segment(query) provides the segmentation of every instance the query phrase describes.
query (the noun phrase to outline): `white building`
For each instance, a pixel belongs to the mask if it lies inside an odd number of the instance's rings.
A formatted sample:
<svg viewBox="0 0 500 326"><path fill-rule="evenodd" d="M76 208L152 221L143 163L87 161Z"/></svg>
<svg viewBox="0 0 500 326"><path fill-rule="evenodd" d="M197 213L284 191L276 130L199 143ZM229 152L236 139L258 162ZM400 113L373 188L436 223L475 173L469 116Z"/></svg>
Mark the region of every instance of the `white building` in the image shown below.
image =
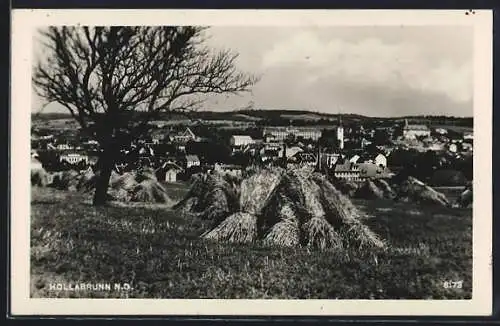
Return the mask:
<svg viewBox="0 0 500 326"><path fill-rule="evenodd" d="M73 148L68 144L59 144L56 146L57 150L69 150Z"/></svg>
<svg viewBox="0 0 500 326"><path fill-rule="evenodd" d="M431 132L429 128L425 125L420 125L416 124L412 125L409 125L407 119L405 119L405 124L403 130L403 137L406 139L416 139L416 138L421 136L426 137L430 136Z"/></svg>
<svg viewBox="0 0 500 326"><path fill-rule="evenodd" d="M172 161L168 161L164 162L157 171L157 178L162 179L167 182L175 182L177 181L177 177L179 173L183 172L183 169L178 165Z"/></svg>
<svg viewBox="0 0 500 326"><path fill-rule="evenodd" d="M334 167L337 163L340 157L340 154L334 153L320 153L320 157L319 164L321 164L321 168L325 167L330 168Z"/></svg>
<svg viewBox="0 0 500 326"><path fill-rule="evenodd" d="M379 154L374 158L374 162L377 166L381 166L386 167L387 165L387 158L383 154Z"/></svg>
<svg viewBox="0 0 500 326"><path fill-rule="evenodd" d="M279 152L278 153L278 157L283 157L283 150L285 150L286 158L289 158L294 156L298 153L304 152L303 151L303 149L297 146L293 146L293 147L280 148Z"/></svg>
<svg viewBox="0 0 500 326"><path fill-rule="evenodd" d="M321 137L323 131L313 128L303 128L297 127L293 128L289 127L266 127L263 132L265 136L272 135L276 141L283 141L288 138L289 135L293 135L296 138L301 138L316 141Z"/></svg>
<svg viewBox="0 0 500 326"><path fill-rule="evenodd" d="M437 133L441 135L444 135L448 133L447 129L441 128L437 128L435 129L436 133Z"/></svg>
<svg viewBox="0 0 500 326"><path fill-rule="evenodd" d="M441 143L432 143L428 145L428 150L435 151L440 151L444 150L444 145Z"/></svg>
<svg viewBox="0 0 500 326"><path fill-rule="evenodd" d="M243 171L242 167L238 165L215 163L214 167L214 171L221 172L235 177L239 177L241 176Z"/></svg>
<svg viewBox="0 0 500 326"><path fill-rule="evenodd" d="M462 143L462 149L465 151L472 151L473 149L473 145L469 143Z"/></svg>
<svg viewBox="0 0 500 326"><path fill-rule="evenodd" d="M465 140L473 141L473 133L464 133L463 138Z"/></svg>
<svg viewBox="0 0 500 326"><path fill-rule="evenodd" d="M349 163L358 163L358 161L360 158L360 156L356 154L354 156L349 159Z"/></svg>
<svg viewBox="0 0 500 326"><path fill-rule="evenodd" d="M77 153L68 153L64 154L61 154L59 158L60 162L66 162L70 164L77 164L83 162L88 163L88 156L83 154Z"/></svg>
<svg viewBox="0 0 500 326"><path fill-rule="evenodd" d="M236 147L245 146L249 144L253 144L255 142L253 138L252 140L252 137L247 135L233 135L232 137L231 135L230 142L231 146Z"/></svg>
<svg viewBox="0 0 500 326"><path fill-rule="evenodd" d="M339 146L340 149L344 149L344 129L342 123L341 117L339 117L339 124L337 128L337 139Z"/></svg>
<svg viewBox="0 0 500 326"><path fill-rule="evenodd" d="M185 131L178 133L177 134L170 137L170 140L178 143L182 143L184 144L189 142L190 141L199 141L200 139L199 137L195 135L193 131L188 127L187 127Z"/></svg>
<svg viewBox="0 0 500 326"><path fill-rule="evenodd" d="M177 175L179 172L180 171L174 168L171 168L166 171L165 172L165 181L168 182L176 182L177 180Z"/></svg>
<svg viewBox="0 0 500 326"><path fill-rule="evenodd" d="M186 167L188 168L196 166L200 166L201 164L201 163L197 155L186 155Z"/></svg>

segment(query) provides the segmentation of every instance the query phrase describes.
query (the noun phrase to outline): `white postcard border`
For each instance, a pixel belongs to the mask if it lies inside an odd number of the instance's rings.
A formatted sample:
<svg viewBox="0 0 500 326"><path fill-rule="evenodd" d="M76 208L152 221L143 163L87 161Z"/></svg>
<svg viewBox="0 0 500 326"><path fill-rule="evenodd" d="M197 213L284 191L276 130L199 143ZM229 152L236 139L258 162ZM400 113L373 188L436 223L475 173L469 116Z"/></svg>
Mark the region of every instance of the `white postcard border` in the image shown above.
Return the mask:
<svg viewBox="0 0 500 326"><path fill-rule="evenodd" d="M32 10L24 9L12 11L11 136L11 197L10 240L11 286L10 290L11 314L16 315L245 315L443 315L490 315L492 307L492 162L492 10L477 10L467 16L463 10L410 10L406 11L390 10L369 11L365 10L221 10ZM340 26L380 25L393 26L412 25L417 26L474 25L474 144L473 263L473 295L471 300L226 300L114 299L33 299L29 298L30 282L29 254L30 238L30 194L29 161L30 145L32 42L34 29L43 25L215 25L237 26L335 25Z"/></svg>

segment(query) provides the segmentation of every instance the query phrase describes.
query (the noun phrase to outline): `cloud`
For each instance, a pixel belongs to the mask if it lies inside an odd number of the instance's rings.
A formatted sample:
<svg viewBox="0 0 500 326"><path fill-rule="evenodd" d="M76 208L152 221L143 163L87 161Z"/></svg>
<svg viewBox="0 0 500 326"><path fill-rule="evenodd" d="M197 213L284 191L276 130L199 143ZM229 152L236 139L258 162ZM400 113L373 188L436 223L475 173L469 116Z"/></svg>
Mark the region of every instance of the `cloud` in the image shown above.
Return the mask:
<svg viewBox="0 0 500 326"><path fill-rule="evenodd" d="M207 45L215 49L230 49L240 54L237 60L238 69L262 76L260 80L253 88L252 92L236 96L209 96L205 108L212 110L226 110L244 108L252 101L255 108L301 109L337 113L339 109L346 112L377 116L417 114L442 114L472 116L473 71L472 66L473 51L472 28L464 26L360 26L355 27L329 26L304 27L298 26L272 27L238 26L211 27L207 32ZM43 101L34 96L32 110L39 110Z"/></svg>
<svg viewBox="0 0 500 326"><path fill-rule="evenodd" d="M457 61L445 56L436 60L434 49L427 51L426 44L411 43L411 40L387 43L380 38L370 37L354 42L337 38L333 38L328 40L320 39L317 34L310 31L303 31L276 44L262 56L262 67L268 74L272 74L274 69L279 68L297 69L296 78L310 84L320 79L326 83L339 80L350 85L370 83L379 88L381 92L395 92L399 90L411 89L423 96L427 94L438 96L442 95L446 96L452 101L458 103L465 103L472 100L472 64L470 60ZM362 92L356 96L365 96Z"/></svg>

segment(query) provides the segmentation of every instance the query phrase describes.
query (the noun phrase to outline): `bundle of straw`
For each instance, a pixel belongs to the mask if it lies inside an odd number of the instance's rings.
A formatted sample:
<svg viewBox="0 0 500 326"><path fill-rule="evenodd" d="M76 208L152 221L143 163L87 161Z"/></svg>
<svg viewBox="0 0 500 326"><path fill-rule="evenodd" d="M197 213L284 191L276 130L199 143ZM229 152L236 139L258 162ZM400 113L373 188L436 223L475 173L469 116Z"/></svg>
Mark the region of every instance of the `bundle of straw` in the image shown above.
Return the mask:
<svg viewBox="0 0 500 326"><path fill-rule="evenodd" d="M257 217L251 214L240 212L231 215L216 227L210 231L202 235L203 238L220 241L235 242L251 242L255 240L257 236Z"/></svg>
<svg viewBox="0 0 500 326"><path fill-rule="evenodd" d="M79 172L73 170L69 170L67 171L63 171L55 172L53 175L53 181L51 185L51 186L56 188L60 190L69 190L70 186L72 189L70 190L76 190L76 189L78 182Z"/></svg>
<svg viewBox="0 0 500 326"><path fill-rule="evenodd" d="M148 167L144 167L139 169L135 172L135 180L139 183L140 183L145 180L157 180L156 174L154 169Z"/></svg>
<svg viewBox="0 0 500 326"><path fill-rule="evenodd" d="M306 246L324 249L340 249L344 247L371 248L382 248L386 245L366 226L361 221L365 216L323 176L304 169L292 169L288 171L268 169L259 169L256 173L249 176L241 182L240 204L238 209L232 213L219 224L202 235L203 238L225 241L244 242L260 240L267 244L283 246ZM221 191L217 196L224 197ZM208 214L205 210L202 214Z"/></svg>
<svg viewBox="0 0 500 326"><path fill-rule="evenodd" d="M456 208L457 207L464 208L471 208L473 203L473 193L472 189L466 188L460 195L457 199L455 203Z"/></svg>
<svg viewBox="0 0 500 326"><path fill-rule="evenodd" d="M96 176L92 170L85 170L80 176L78 180L77 189L80 191L87 192L91 190L95 187Z"/></svg>
<svg viewBox="0 0 500 326"><path fill-rule="evenodd" d="M166 190L157 180L151 179L146 179L136 185L131 194L130 200L136 202L161 203L172 204L173 202L168 195Z"/></svg>
<svg viewBox="0 0 500 326"><path fill-rule="evenodd" d="M445 195L435 190L421 181L413 177L409 176L407 179L402 182L399 188L399 192L398 196L403 198L407 198L420 203L425 203L434 204L442 206L448 206L450 205L449 201Z"/></svg>
<svg viewBox="0 0 500 326"><path fill-rule="evenodd" d="M354 197L359 188L359 187L358 183L339 178L332 178L332 184L345 195L349 197Z"/></svg>
<svg viewBox="0 0 500 326"><path fill-rule="evenodd" d="M323 250L329 248L339 249L342 248L342 240L339 234L334 230L333 226L326 221L326 219L318 217L314 217L304 224L303 225L304 232L306 235L307 242L307 246L311 247L315 247Z"/></svg>
<svg viewBox="0 0 500 326"><path fill-rule="evenodd" d="M242 210L251 214L260 214L263 208L267 203L274 190L280 181L282 174L280 170L276 169L264 169L243 180L241 184L240 205Z"/></svg>
<svg viewBox="0 0 500 326"><path fill-rule="evenodd" d="M368 217L355 207L349 199L342 194L330 183L322 175L316 174L312 177L318 184L322 191L321 193L322 201L328 213L326 218L334 228L338 230L342 235L347 246L360 248L383 248L387 245L373 232L360 221Z"/></svg>
<svg viewBox="0 0 500 326"><path fill-rule="evenodd" d="M397 194L396 193L388 183L388 182L382 179L378 179L375 184L379 187L378 188L382 190L385 198L392 199L396 198Z"/></svg>
<svg viewBox="0 0 500 326"><path fill-rule="evenodd" d="M38 169L31 170L31 184L32 186L45 187L50 184L49 175L45 169L42 168Z"/></svg>
<svg viewBox="0 0 500 326"><path fill-rule="evenodd" d="M273 225L269 231L265 236L264 243L273 245L284 246L296 246L300 245L300 239L299 220L292 205L288 203L282 206L278 214L279 221Z"/></svg>
<svg viewBox="0 0 500 326"><path fill-rule="evenodd" d="M377 199L384 198L384 191L377 187L377 185L371 180L366 180L363 185L363 186L360 187L356 193L356 197L358 198L369 199Z"/></svg>
<svg viewBox="0 0 500 326"><path fill-rule="evenodd" d="M135 174L130 172L126 172L121 175L117 174L113 174L111 178L110 179L110 188L115 189L122 189L126 191L131 191L135 188L136 188L139 183L137 179ZM142 179L142 181L143 181L148 179ZM152 179L155 180L157 179Z"/></svg>

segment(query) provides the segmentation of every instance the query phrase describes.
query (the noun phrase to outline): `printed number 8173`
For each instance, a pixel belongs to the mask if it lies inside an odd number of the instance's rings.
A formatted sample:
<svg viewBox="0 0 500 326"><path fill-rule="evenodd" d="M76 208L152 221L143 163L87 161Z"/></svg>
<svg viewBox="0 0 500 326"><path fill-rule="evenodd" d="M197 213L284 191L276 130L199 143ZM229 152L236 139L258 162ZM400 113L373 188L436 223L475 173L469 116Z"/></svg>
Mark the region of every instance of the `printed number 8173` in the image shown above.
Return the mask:
<svg viewBox="0 0 500 326"><path fill-rule="evenodd" d="M461 281L444 281L443 286L444 288L449 289L461 289L463 286L463 280L459 280Z"/></svg>

